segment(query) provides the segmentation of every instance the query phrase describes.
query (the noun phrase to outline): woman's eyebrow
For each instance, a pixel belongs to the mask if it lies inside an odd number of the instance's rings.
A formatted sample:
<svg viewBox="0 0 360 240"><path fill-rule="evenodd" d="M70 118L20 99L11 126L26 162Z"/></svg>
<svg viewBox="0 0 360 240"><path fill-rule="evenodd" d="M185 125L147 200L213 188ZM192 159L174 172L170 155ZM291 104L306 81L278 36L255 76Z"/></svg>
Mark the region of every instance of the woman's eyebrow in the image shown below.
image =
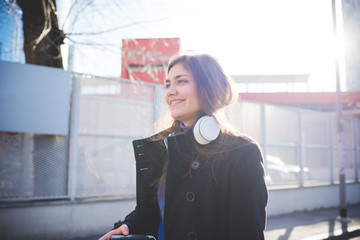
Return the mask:
<svg viewBox="0 0 360 240"><path fill-rule="evenodd" d="M183 77L183 76L190 77L190 75L184 74L180 74L182 75L178 75L174 78L177 79Z"/></svg>
<svg viewBox="0 0 360 240"><path fill-rule="evenodd" d="M191 76L186 74L183 74L175 76L175 80L182 77L186 76L187 77L191 77ZM172 81L170 79L166 79L164 82L166 83L170 83Z"/></svg>

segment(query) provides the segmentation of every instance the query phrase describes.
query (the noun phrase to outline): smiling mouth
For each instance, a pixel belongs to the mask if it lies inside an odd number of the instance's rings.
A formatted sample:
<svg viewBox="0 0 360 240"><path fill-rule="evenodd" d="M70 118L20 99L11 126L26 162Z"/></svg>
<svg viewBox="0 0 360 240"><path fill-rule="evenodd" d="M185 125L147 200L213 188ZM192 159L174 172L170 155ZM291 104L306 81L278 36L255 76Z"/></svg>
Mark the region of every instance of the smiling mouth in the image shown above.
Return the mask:
<svg viewBox="0 0 360 240"><path fill-rule="evenodd" d="M180 103L181 103L185 100L177 100L179 99L170 101L170 105L174 105Z"/></svg>
<svg viewBox="0 0 360 240"><path fill-rule="evenodd" d="M170 102L170 106L176 105L180 103L184 102L184 100L173 100L171 101Z"/></svg>

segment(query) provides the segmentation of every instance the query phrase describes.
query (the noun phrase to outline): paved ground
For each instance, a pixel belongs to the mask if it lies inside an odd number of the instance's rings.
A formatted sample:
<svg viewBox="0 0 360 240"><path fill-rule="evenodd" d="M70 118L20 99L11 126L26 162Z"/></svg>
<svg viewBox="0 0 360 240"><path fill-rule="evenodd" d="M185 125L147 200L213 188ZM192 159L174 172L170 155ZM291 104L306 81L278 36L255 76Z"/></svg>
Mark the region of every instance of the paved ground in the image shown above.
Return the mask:
<svg viewBox="0 0 360 240"><path fill-rule="evenodd" d="M321 240L325 239L330 240L343 240L347 239L354 240L360 240L360 216L360 205L355 206L348 206L348 215L351 220L351 223L342 223L336 218L339 214L339 209L337 208L328 209L304 212L299 212L277 216L269 217L267 221L267 228L265 232L265 240ZM341 236L344 230L350 232L355 232L358 237L351 238L339 237L331 237L334 236ZM100 236L90 236L86 238L77 238L72 240L95 240ZM239 239L242 240L252 240L250 239Z"/></svg>
<svg viewBox="0 0 360 240"><path fill-rule="evenodd" d="M350 239L348 238L328 238L334 236L338 236L342 234L342 229L349 232L354 232L358 233L360 230L360 204L355 206L348 206L348 215L351 220L351 223L343 223L337 220L337 216L339 215L339 209L337 208L328 209L305 212L299 212L278 216L268 218L266 233L265 231L266 240L318 240L327 238L332 240L345 239ZM351 240L360 240L360 234L358 237L350 238Z"/></svg>

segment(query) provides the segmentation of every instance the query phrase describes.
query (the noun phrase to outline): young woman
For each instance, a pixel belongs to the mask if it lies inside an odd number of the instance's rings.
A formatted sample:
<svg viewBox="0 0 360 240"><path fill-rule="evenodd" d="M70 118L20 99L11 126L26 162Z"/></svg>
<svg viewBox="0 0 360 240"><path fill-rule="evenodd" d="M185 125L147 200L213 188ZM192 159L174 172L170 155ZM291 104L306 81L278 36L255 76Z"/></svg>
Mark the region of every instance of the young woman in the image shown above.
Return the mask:
<svg viewBox="0 0 360 240"><path fill-rule="evenodd" d="M268 195L264 175L263 158L259 147L254 140L231 131L223 125L218 115L219 110L236 100L237 96L218 62L212 57L208 55L183 55L177 57L170 62L165 83L166 89L165 101L168 105L173 121L172 126L161 132L149 138L133 141L136 162L137 178L137 207L122 221L115 223L114 229L99 239L104 240L111 235L146 234L155 236L158 240L162 239L169 240L185 239L214 240L240 239L249 240L264 239L264 233L266 214L265 210Z"/></svg>

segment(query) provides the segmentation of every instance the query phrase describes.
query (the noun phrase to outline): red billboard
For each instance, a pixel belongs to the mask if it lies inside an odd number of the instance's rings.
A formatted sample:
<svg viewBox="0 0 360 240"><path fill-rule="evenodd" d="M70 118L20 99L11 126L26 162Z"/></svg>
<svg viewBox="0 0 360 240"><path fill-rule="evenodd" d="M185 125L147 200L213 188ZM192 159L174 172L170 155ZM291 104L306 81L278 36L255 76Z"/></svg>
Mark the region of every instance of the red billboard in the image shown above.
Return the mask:
<svg viewBox="0 0 360 240"><path fill-rule="evenodd" d="M179 53L180 47L180 38L159 38L155 39L122 39L122 59L121 78L158 84L163 84L164 82L166 67L171 57Z"/></svg>

